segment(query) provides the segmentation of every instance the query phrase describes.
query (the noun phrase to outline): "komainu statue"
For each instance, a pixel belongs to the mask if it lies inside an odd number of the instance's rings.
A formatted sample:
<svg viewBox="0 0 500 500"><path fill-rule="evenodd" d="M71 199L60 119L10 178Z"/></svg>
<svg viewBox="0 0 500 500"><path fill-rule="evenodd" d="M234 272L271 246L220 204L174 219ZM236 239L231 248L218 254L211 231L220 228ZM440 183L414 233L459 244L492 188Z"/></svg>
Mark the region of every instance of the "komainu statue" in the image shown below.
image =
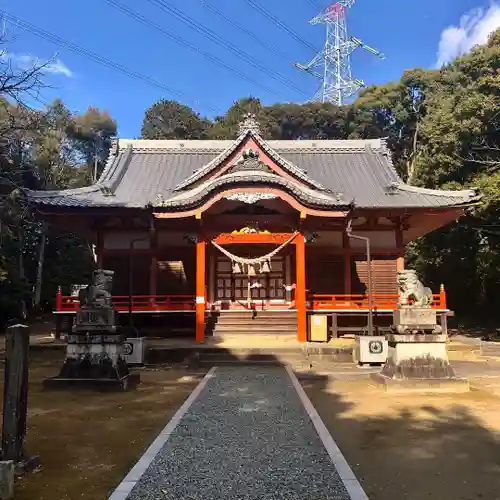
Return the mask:
<svg viewBox="0 0 500 500"><path fill-rule="evenodd" d="M397 281L399 292L399 306L409 306L417 308L428 307L432 304L433 296L431 289L423 285L419 280L416 271L412 270L405 270L397 273Z"/></svg>
<svg viewBox="0 0 500 500"><path fill-rule="evenodd" d="M109 308L112 307L112 294L111 296L112 283L114 272L112 271L99 269L94 271L93 275L92 284L87 287L80 290L79 293L80 306Z"/></svg>

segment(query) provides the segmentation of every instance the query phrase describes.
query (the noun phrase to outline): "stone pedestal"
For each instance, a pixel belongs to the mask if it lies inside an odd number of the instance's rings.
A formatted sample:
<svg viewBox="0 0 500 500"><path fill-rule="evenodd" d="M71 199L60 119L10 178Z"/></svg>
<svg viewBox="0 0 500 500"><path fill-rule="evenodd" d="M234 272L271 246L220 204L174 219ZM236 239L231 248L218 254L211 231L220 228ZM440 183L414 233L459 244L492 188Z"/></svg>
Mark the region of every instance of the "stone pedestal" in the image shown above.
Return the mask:
<svg viewBox="0 0 500 500"><path fill-rule="evenodd" d="M389 343L389 355L381 373L386 377L392 379L444 379L455 378L455 373L449 362L446 347L446 335L440 334L409 334L405 335L395 334L391 334L386 337Z"/></svg>
<svg viewBox="0 0 500 500"><path fill-rule="evenodd" d="M91 388L102 390L126 390L138 382L138 374L131 374L125 360L123 346L124 338L119 335L94 335L85 336L81 335L69 335L65 361L58 376L44 380L44 386L48 388L65 388L69 386L75 386Z"/></svg>
<svg viewBox="0 0 500 500"><path fill-rule="evenodd" d="M400 390L404 391L413 390L419 391L456 392L469 391L469 385L467 380L457 378L448 358L446 347L447 336L443 334L391 334L387 336L389 344L389 357L382 369L381 373L373 376L374 380L389 390L394 391Z"/></svg>
<svg viewBox="0 0 500 500"><path fill-rule="evenodd" d="M470 389L466 380L458 379L449 361L446 348L447 336L437 324L436 312L429 308L421 308L403 307L395 311L393 329L396 333L387 335L389 346L389 356L381 372L373 377L377 382L382 384L387 388L395 389L433 391L437 390L454 391L466 391Z"/></svg>

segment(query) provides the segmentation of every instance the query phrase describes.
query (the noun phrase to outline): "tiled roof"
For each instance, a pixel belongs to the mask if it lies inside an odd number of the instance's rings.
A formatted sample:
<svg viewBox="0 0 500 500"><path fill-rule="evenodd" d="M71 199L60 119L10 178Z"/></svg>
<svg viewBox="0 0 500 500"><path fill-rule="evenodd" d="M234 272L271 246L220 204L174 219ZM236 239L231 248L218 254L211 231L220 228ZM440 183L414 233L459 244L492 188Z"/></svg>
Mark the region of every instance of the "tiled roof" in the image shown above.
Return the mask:
<svg viewBox="0 0 500 500"><path fill-rule="evenodd" d="M334 193L341 193L341 205L353 202L357 208L412 208L426 207L433 208L466 205L476 202L480 197L475 190L453 191L429 190L406 185L401 181L392 165L390 155L383 139L366 140L264 141L257 136L259 143L267 153L296 179L293 194L304 201L306 197L312 205L332 206L327 199L339 201L339 195ZM119 140L119 152L111 155L106 168L97 184L84 188L60 191L28 192L28 196L37 204L74 207L144 207L152 205L160 196L167 210L169 206L168 200L177 200L180 193L194 190L197 181L213 170L227 154L241 142L243 136L237 141ZM236 176L232 181L248 183L243 176ZM300 196L297 187L300 183L302 192ZM317 203L311 201L311 197L317 197ZM265 184L264 176L259 182Z"/></svg>

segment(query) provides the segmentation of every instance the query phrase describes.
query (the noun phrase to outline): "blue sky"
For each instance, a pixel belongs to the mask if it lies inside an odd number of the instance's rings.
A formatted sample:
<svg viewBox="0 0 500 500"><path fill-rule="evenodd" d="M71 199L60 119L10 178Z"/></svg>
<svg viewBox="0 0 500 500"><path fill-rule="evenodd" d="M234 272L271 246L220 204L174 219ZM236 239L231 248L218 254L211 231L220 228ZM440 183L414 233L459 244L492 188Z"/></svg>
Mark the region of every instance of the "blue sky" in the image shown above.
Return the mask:
<svg viewBox="0 0 500 500"><path fill-rule="evenodd" d="M159 98L172 98L183 101L202 114L211 117L223 113L237 98L250 95L257 96L266 104L289 101L304 102L317 90L318 80L294 68L292 61L305 63L314 56L313 51L257 12L246 0L163 0L212 30L237 49L241 49L260 61L261 65L278 73L300 91L293 90L272 78L268 72L254 68L233 53L209 40L147 0L116 0L198 48L223 61L233 72L216 65L201 54L189 50L156 31L123 14L104 0L69 1L65 0L0 0L1 9L27 22L61 37L180 92L182 96L174 95L89 60L63 46L59 47L14 24L6 25L12 42L9 47L10 57L25 65L31 58L54 59L45 78L52 88L43 91L45 102L60 96L72 111L83 111L90 105L108 110L118 122L120 138L139 136L144 111ZM384 61L359 50L353 57L353 74L368 84L398 80L404 70L418 66L429 68L469 49L471 45L484 39L487 33L500 25L500 4L486 0L421 0L417 2L401 0L358 0L349 12L350 33L386 54ZM312 4L329 5L325 0L253 0L273 14L310 45L321 48L325 34L324 26L310 26L307 21L317 13ZM222 11L280 52L279 54L257 44L248 36L215 15L206 7L207 3ZM237 72L246 74L254 83L242 79Z"/></svg>

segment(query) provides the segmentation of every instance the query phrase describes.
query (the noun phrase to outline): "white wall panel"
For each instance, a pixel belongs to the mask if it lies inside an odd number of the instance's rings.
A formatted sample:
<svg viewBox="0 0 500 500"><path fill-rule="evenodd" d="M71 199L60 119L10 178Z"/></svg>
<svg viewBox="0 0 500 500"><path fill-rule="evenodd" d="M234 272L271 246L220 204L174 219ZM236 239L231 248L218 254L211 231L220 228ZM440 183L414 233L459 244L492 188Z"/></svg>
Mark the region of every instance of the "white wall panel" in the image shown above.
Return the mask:
<svg viewBox="0 0 500 500"><path fill-rule="evenodd" d="M338 231L320 231L316 233L318 237L312 245L319 246L324 246L342 248L342 232Z"/></svg>
<svg viewBox="0 0 500 500"><path fill-rule="evenodd" d="M111 231L104 234L103 243L105 249L114 250L129 250L132 240L141 239L141 241L136 241L133 245L134 249L150 249L150 240L148 231L132 231L128 232L124 231L117 231L115 232Z"/></svg>
<svg viewBox="0 0 500 500"><path fill-rule="evenodd" d="M186 233L181 232L163 231L158 231L158 247L173 246L190 246L194 248L194 245L188 242L185 237Z"/></svg>
<svg viewBox="0 0 500 500"><path fill-rule="evenodd" d="M396 248L395 231L352 231L357 235L364 237L368 237L370 241L371 248ZM350 238L350 244L351 248L365 248L365 242L354 238Z"/></svg>

